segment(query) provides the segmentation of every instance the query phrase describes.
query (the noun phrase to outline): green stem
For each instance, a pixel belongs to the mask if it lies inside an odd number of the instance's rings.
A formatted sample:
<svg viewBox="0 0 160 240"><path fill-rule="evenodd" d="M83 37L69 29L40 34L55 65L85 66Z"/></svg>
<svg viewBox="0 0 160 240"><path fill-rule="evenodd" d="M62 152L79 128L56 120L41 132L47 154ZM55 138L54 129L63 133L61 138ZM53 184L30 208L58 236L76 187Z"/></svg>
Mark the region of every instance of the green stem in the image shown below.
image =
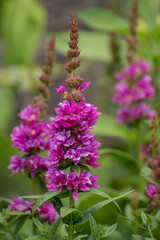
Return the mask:
<svg viewBox="0 0 160 240"><path fill-rule="evenodd" d="M154 240L154 238L151 230L150 225L148 225L148 229L152 240Z"/></svg>
<svg viewBox="0 0 160 240"><path fill-rule="evenodd" d="M18 240L17 239L15 235L12 231L9 225L8 226L7 225L8 229L14 240Z"/></svg>
<svg viewBox="0 0 160 240"><path fill-rule="evenodd" d="M74 226L72 220L72 214L71 216L71 220L69 226L69 240L74 240ZM72 195L72 191L70 191L69 202L70 200L70 208L75 208L74 204L74 200Z"/></svg>
<svg viewBox="0 0 160 240"><path fill-rule="evenodd" d="M137 128L137 152L138 168L140 172L142 167L141 151L142 145L141 140L140 125L138 125ZM144 180L142 176L141 176L139 172L139 190L142 194L144 191Z"/></svg>
<svg viewBox="0 0 160 240"><path fill-rule="evenodd" d="M35 176L32 180L32 189L33 195L37 195L37 180ZM37 233L37 228L35 224L34 223L33 221L33 235L36 235ZM34 200L36 200L35 198Z"/></svg>

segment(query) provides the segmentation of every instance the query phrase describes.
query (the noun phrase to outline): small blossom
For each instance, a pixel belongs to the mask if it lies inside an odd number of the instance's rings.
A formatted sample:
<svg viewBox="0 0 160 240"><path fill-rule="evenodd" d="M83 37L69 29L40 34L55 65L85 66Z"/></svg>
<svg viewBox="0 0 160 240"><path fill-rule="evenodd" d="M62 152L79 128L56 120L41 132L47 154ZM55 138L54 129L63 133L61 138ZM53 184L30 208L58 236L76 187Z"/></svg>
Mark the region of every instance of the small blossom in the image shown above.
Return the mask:
<svg viewBox="0 0 160 240"><path fill-rule="evenodd" d="M42 207L37 211L39 219L42 221L47 222L50 224L54 224L57 217L59 217L58 213L57 213L52 204L53 203L44 203Z"/></svg>
<svg viewBox="0 0 160 240"><path fill-rule="evenodd" d="M22 160L19 156L16 155L11 157L10 166L9 164L8 169L12 170L13 173L10 175L12 176L18 173L23 169L25 168L25 161L24 157Z"/></svg>
<svg viewBox="0 0 160 240"><path fill-rule="evenodd" d="M155 198L157 193L158 193L157 189L154 185L150 183L149 185L148 183L148 189L146 190L146 194L147 193L149 197L154 198Z"/></svg>
<svg viewBox="0 0 160 240"><path fill-rule="evenodd" d="M33 199L32 201L23 201L25 200L21 197L17 197L19 198L15 198L11 200L11 202L9 206L12 212L13 211L18 211L22 212L31 213L33 206L30 206L34 203Z"/></svg>
<svg viewBox="0 0 160 240"><path fill-rule="evenodd" d="M70 175L68 176L67 180L67 184L66 186L68 190L73 190L73 197L75 201L78 201L78 191L89 191L91 187L97 188L101 187L97 184L95 184L95 182L98 178L98 176L91 176L91 172L86 172L84 173L81 169L81 172L79 178L73 170L72 170Z"/></svg>

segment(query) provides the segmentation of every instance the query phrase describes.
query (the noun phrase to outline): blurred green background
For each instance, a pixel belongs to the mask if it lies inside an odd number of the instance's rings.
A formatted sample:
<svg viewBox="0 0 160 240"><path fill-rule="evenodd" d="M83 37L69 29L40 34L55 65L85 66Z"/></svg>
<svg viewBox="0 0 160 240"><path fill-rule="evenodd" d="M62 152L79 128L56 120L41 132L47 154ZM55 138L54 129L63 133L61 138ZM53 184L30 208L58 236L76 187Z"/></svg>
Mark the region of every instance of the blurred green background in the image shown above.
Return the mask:
<svg viewBox="0 0 160 240"><path fill-rule="evenodd" d="M77 16L80 35L79 45L81 50L81 66L78 72L87 81L91 81L91 87L86 91L85 95L88 102L95 104L102 113L97 125L93 131L97 139L102 142L102 147L100 150L100 162L102 166L99 170L94 171L99 177L99 184L105 189L113 188L118 191L135 188L138 183L137 176L137 164L134 156L136 141L136 135L133 129L126 129L125 126L117 126L115 123L116 106L111 103L111 99L113 94L115 81L114 76L126 62L125 57L127 46L125 39L129 32L129 16L131 12L132 1L128 0L84 0L78 1L66 0L0 0L0 99L0 169L0 197L14 197L21 195L32 194L31 189L31 181L24 175L9 177L10 172L7 168L11 155L17 154L17 150L12 148L9 135L13 127L21 122L17 116L19 111L25 107L28 103L32 104L32 99L36 92L36 88L47 49L47 45L50 35L55 33L56 39L55 62L54 66L52 83L50 87L51 95L48 111L48 118L55 115L53 108L61 101L60 96L55 95L55 90L64 80L67 75L64 70L64 66L67 61L66 52L68 47L70 15L74 12ZM151 64L152 68L153 83L156 87L157 96L152 106L158 111L156 104L160 102L160 4L159 0L140 0L138 35L140 42L140 47L139 56L144 57ZM145 122L142 131L142 135L147 143L149 136L144 134L148 128L148 122Z"/></svg>

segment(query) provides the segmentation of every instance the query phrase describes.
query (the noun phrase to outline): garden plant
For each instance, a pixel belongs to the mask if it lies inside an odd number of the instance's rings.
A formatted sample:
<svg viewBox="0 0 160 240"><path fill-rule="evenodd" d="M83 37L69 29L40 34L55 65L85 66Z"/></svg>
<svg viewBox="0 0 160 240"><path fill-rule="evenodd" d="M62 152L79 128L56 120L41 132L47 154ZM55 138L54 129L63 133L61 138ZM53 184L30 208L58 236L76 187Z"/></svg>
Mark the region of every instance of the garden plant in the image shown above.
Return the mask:
<svg viewBox="0 0 160 240"><path fill-rule="evenodd" d="M158 46L159 32L160 27L156 21L151 20L152 30L143 30L139 18L141 12L146 23L149 16L154 17L148 1L142 0L133 0L130 6L130 15L128 19L119 16L109 10L101 8L85 10L77 13L78 19L92 29L79 31L76 16L73 12L70 19L70 32L63 32L50 36L46 57L38 80L35 85L37 94L27 99L27 106L18 113L19 123L14 126L10 135L12 143L8 142L0 134L0 142L2 142L2 159L7 153L5 143L9 152L10 162L7 162L10 173L7 177L14 180L17 176L21 175L22 192L11 198L13 192L0 198L0 239L5 240L82 240L98 240L102 239L119 240L160 240L160 176L159 121L159 86L157 82L159 77L159 55L151 48L152 54L148 56L145 52L147 39L151 39L154 46ZM60 83L56 83L56 92L50 91L59 65L61 73L64 60L56 66L58 61L55 56L56 48L62 55L67 54L67 63L65 63L65 80ZM99 83L91 80L86 82L85 70L98 69L94 63L95 59L105 62L104 77L100 76ZM86 92L91 90L93 85L99 102L98 107L88 101ZM50 115L48 109L53 103L53 96L59 102ZM107 53L103 48L109 39L110 58L106 57ZM43 24L37 19L37 35ZM23 58L23 63L28 64L32 56L28 54L28 58ZM13 60L9 52L6 60L11 65ZM22 59L19 52L16 64ZM6 29L1 36L8 37ZM35 5L37 10L43 14L41 8ZM69 48L66 53L67 39ZM13 6L11 2L9 14ZM21 6L21 0L16 5ZM81 46L83 39L87 40ZM107 19L111 20L107 26ZM109 82L104 83L107 77ZM28 195L27 184L30 190ZM37 4L34 0L31 4ZM94 16L98 17L96 22Z"/></svg>

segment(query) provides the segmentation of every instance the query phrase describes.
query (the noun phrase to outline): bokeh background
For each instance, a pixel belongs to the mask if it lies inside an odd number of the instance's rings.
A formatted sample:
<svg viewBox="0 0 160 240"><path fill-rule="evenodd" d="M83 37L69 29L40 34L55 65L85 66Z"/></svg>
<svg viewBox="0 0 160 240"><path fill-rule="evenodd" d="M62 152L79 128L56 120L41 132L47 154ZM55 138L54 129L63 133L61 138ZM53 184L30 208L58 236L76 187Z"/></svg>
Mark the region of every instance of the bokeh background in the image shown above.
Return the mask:
<svg viewBox="0 0 160 240"><path fill-rule="evenodd" d="M0 184L0 197L15 197L21 195L31 194L31 180L24 175L10 177L10 172L7 168L11 156L18 152L16 149L11 148L10 134L14 126L19 124L20 121L17 115L28 103L32 104L33 97L37 92L36 88L47 49L48 40L53 33L56 37L55 62L54 66L52 83L50 87L51 95L47 112L48 118L55 115L54 108L61 100L60 96L55 93L55 89L63 82L67 75L64 69L65 64L67 61L66 54L69 35L70 15L74 12L77 16L80 35L81 65L78 72L87 81L91 81L91 87L86 90L85 96L88 102L95 104L102 113L97 125L93 131L96 135L96 139L102 142L100 162L102 167L94 172L100 176L99 183L104 189L114 188L115 191L135 188L137 183L136 170L136 165L129 153L134 153L134 147L136 143L134 131L131 129L126 131L125 126L120 126L116 125L115 120L116 107L111 101L114 90L115 79L114 74L118 72L121 67L125 65L126 61L125 57L127 48L126 37L129 33L129 18L131 11L132 1L128 0L66 0L0 0ZM147 59L153 68L153 82L156 86L157 96L155 102L151 104L156 107L159 102L160 80L160 5L159 0L140 0L138 35L140 43L139 55ZM147 127L144 123L144 132ZM146 135L146 143L149 138Z"/></svg>

